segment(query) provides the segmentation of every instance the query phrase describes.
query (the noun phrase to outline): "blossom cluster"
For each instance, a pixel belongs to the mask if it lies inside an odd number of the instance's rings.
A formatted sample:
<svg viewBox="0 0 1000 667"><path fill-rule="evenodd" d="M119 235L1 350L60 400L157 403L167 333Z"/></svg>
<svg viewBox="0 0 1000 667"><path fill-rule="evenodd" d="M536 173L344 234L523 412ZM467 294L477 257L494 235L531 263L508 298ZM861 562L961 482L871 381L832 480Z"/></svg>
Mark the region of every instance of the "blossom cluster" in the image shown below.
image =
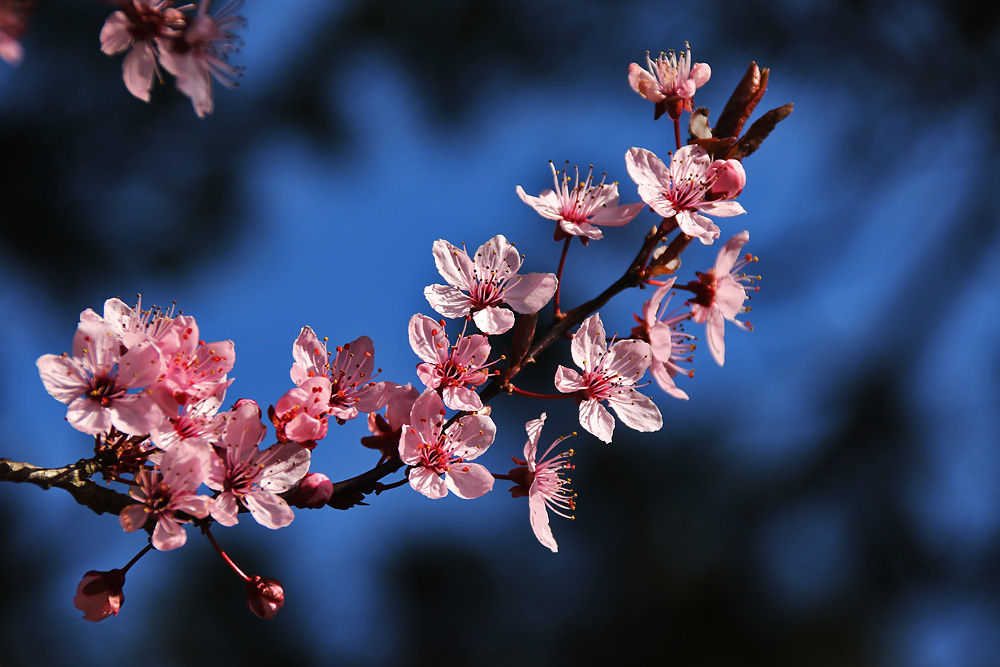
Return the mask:
<svg viewBox="0 0 1000 667"><path fill-rule="evenodd" d="M552 409L525 423L527 442L504 431L487 402L506 393L564 403L585 431L601 442L613 443L617 421L638 432L660 431L665 420L650 390L654 384L672 398L689 399L676 379L691 376L696 337L685 326L703 326L711 357L721 366L725 360L724 323L749 330L742 316L756 277L741 272L756 257L742 252L750 233L740 230L721 246L713 264L684 284L678 280L679 257L696 238L705 247L722 236L715 219L747 213L737 200L747 183L742 161L774 127L751 126L746 142L737 137L761 95L760 73L753 64L720 119L724 132L707 127L707 111L693 109L693 95L710 77L709 66L691 61L690 48L678 58L671 53L629 68L629 84L673 121L675 144L665 160L646 148L631 147L623 158L638 201L622 204L619 183L551 167L555 188L533 196L517 185L516 196L554 226L553 239L563 245L555 272L524 272L526 259L505 235L494 235L472 252L441 238L432 243L431 255L443 282L424 287L427 304L441 320L420 312L410 316L406 336L415 357L415 383L384 380L368 335L334 346L305 325L293 342L288 383L265 413L253 399L238 399L225 409L236 354L232 340L204 342L194 317L109 299L101 316L88 308L81 315L70 353L43 355L36 363L45 389L67 407L66 422L95 439L94 467L107 481L128 485L129 498L117 513L125 532L149 531L149 545L124 568L86 574L74 600L88 621L118 614L126 572L148 549L171 550L186 544L185 524L195 524L244 583L249 609L262 618L273 617L285 602L279 581L245 573L222 550L209 528L236 525L242 512L272 530L291 524L295 508L353 508L371 495L406 485L428 499L477 499L492 491L497 480L510 481L512 498L528 497L528 519L537 541L557 552L549 514L571 518L577 504L568 476L576 450L562 450L559 436L539 455L543 425ZM123 67L128 90L147 101L152 77L160 65L172 72L200 115L211 110L210 74L232 73L217 49L233 40L235 2L211 18L203 1L194 17L167 1L129 0L107 20L101 41L108 54L128 50ZM659 217L623 276L594 299L564 312L559 305L564 271L574 237L589 251L613 228L625 227L649 209ZM379 453L373 469L338 483L311 468L312 452L341 426L363 415L369 433L360 444ZM562 338L568 339L573 368L557 364L541 392L514 384L521 369ZM628 324L611 335L599 309L612 298L633 287L654 289ZM488 451L517 444L514 468L502 474ZM681 145L679 120L685 110L692 113L690 142ZM400 470L403 476L388 484L380 481ZM269 421L275 442L265 447ZM688 297L669 304L679 291Z"/></svg>

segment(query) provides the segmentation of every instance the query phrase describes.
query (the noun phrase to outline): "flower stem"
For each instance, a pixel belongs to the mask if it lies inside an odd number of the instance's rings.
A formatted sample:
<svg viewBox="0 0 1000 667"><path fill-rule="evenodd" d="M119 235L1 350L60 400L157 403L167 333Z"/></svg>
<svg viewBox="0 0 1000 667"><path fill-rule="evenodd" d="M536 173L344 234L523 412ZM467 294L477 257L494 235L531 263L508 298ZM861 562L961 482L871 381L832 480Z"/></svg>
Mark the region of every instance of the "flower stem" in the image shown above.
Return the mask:
<svg viewBox="0 0 1000 667"><path fill-rule="evenodd" d="M124 575L137 561L149 551L153 548L151 543L148 544L138 553L121 569L121 573Z"/></svg>
<svg viewBox="0 0 1000 667"><path fill-rule="evenodd" d="M573 236L567 236L564 243L557 271L557 286L554 298L554 315L557 316L560 314L560 296L562 281L562 276L567 255Z"/></svg>
<svg viewBox="0 0 1000 667"><path fill-rule="evenodd" d="M251 578L244 573L223 550L212 535L208 526L202 526L202 531L206 536L217 551L230 568L245 581L250 581Z"/></svg>
<svg viewBox="0 0 1000 667"><path fill-rule="evenodd" d="M678 151L682 146L681 142L680 125L680 119L676 117L673 121L676 147Z"/></svg>
<svg viewBox="0 0 1000 667"><path fill-rule="evenodd" d="M572 397L573 394L560 394L552 395L540 394L520 389L512 384L508 383L504 386L509 392L524 396L538 399L553 400L563 399Z"/></svg>

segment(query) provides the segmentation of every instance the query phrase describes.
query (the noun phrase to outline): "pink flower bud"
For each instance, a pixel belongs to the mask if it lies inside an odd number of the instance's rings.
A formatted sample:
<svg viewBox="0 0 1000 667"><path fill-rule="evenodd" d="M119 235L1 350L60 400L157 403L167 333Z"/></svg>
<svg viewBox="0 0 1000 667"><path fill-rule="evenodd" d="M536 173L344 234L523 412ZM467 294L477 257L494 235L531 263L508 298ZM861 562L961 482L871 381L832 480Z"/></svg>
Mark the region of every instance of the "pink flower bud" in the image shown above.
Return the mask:
<svg viewBox="0 0 1000 667"><path fill-rule="evenodd" d="M246 582L247 601L250 609L255 615L263 619L273 618L284 605L284 595L282 585L277 579L264 578L256 574Z"/></svg>
<svg viewBox="0 0 1000 667"><path fill-rule="evenodd" d="M298 487L293 491L288 501L292 506L301 508L318 509L326 505L333 493L333 484L327 476L321 473L308 473L302 480Z"/></svg>
<svg viewBox="0 0 1000 667"><path fill-rule="evenodd" d="M714 176L715 180L709 189L705 200L732 199L740 194L746 183L746 172L738 160L728 159L730 160L715 160L709 168L706 174L706 181L710 182Z"/></svg>
<svg viewBox="0 0 1000 667"><path fill-rule="evenodd" d="M125 581L124 573L120 570L114 569L106 572L100 571L90 571L86 573L78 586L73 605L84 613L83 619L93 622L97 622L113 615L117 615L124 600L122 589Z"/></svg>

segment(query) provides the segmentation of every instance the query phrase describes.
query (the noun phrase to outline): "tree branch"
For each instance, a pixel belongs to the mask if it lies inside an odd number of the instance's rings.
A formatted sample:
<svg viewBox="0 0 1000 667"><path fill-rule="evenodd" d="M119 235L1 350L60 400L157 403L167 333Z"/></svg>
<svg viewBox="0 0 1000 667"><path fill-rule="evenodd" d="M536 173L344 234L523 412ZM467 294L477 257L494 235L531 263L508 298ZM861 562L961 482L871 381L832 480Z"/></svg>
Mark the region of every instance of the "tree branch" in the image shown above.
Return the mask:
<svg viewBox="0 0 1000 667"><path fill-rule="evenodd" d="M78 503L87 507L97 514L107 513L117 515L121 510L136 502L128 496L92 481L88 478L100 470L100 464L94 459L83 459L73 464L57 468L43 468L24 462L18 462L5 458L0 458L0 482L29 483L44 489L59 488L66 490Z"/></svg>

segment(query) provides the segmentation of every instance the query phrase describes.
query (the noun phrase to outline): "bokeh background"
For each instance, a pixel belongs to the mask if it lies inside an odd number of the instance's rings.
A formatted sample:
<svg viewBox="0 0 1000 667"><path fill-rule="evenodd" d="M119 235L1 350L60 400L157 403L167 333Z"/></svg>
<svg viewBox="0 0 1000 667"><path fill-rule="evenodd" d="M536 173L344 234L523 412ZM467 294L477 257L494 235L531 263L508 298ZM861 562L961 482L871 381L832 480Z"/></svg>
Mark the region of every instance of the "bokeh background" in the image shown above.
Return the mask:
<svg viewBox="0 0 1000 667"><path fill-rule="evenodd" d="M502 483L481 501L427 500L404 486L349 511L299 512L293 525L275 533L248 521L216 534L244 569L284 581L288 603L276 620L261 622L246 610L241 586L195 532L181 551L150 554L129 572L122 615L95 625L81 620L71 598L84 571L122 566L144 543L111 518L82 511L65 492L0 484L0 665L192 664L503 665L579 664L988 666L1000 664L1000 459L998 425L1000 228L995 209L1000 8L996 3L762 0L740 2L391 0L247 2L239 90L216 89L216 113L201 121L171 84L156 87L149 106L130 97L120 79L120 58L101 55L97 37L110 5L76 0L40 0L18 69L0 63L0 368L1 456L55 467L89 455L92 442L64 423L65 408L46 394L34 366L39 355L68 350L80 311L112 296L177 306L198 319L203 339L237 342L231 395L273 404L288 388L292 343L304 323L339 344L369 334L385 379L417 382L404 326L414 312L430 313L421 288L438 280L429 249L438 237L475 247L499 232L519 244L530 270L554 271L559 255L550 226L515 197L515 184L534 194L551 185L547 160L594 166L622 183L623 201L638 201L622 160L631 145L666 153L672 132L626 84L627 64L688 41L714 74L695 100L718 113L752 58L773 71L762 110L794 101L795 111L747 162L746 216L721 221L724 235L748 229L763 279L750 316L755 332L728 331L725 369L700 349L687 403L654 392L667 426L657 434L635 434L620 426L610 447L583 433L575 439L577 520L552 520L561 553L551 554L533 539L524 500L511 500ZM572 249L564 281L564 305L590 298L622 272L655 216L648 212L598 243ZM364 424L349 422L316 449L313 467L341 480L371 467L375 457L357 444ZM536 402L504 397L493 405L501 436L485 462L497 472L524 445L523 423L541 410ZM627 331L646 293L635 292L601 310L609 331ZM553 402L544 439L578 430L572 403ZM680 275L711 266L717 248L691 248ZM525 384L543 391L564 350L550 354Z"/></svg>

